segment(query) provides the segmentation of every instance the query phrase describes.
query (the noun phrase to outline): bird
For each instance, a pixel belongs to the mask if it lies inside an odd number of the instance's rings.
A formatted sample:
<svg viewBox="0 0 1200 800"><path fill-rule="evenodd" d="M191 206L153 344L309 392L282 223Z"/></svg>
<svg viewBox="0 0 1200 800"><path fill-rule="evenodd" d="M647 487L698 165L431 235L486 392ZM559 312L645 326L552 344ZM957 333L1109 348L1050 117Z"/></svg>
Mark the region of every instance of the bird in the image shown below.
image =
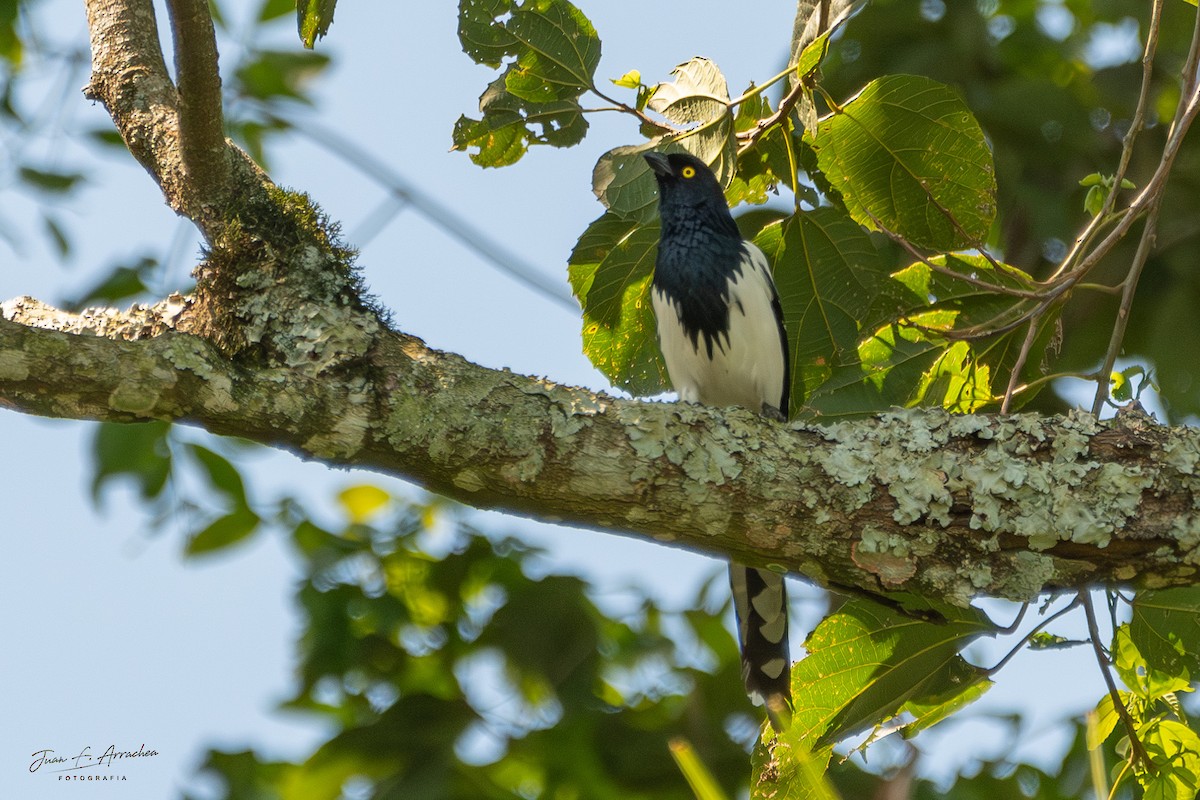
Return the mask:
<svg viewBox="0 0 1200 800"><path fill-rule="evenodd" d="M755 245L742 237L730 212L719 181L704 161L690 154L653 151L643 155L657 180L660 236L650 291L659 345L672 386L682 401L718 407L743 406L775 420L787 420L790 399L790 354L781 304L766 255ZM743 683L752 701L765 707L772 726L778 733L785 729L792 710L789 675L787 595L783 574L732 562L728 569L738 629Z"/></svg>

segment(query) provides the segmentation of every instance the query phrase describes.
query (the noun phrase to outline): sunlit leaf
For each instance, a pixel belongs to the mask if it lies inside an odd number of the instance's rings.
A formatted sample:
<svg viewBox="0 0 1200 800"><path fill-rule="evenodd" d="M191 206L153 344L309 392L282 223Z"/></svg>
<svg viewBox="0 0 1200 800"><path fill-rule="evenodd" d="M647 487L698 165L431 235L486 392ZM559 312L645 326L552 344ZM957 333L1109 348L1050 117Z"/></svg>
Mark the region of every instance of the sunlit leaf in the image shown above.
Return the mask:
<svg viewBox="0 0 1200 800"><path fill-rule="evenodd" d="M305 47L310 49L314 47L317 38L325 37L333 21L337 0L296 0L297 25L300 38ZM264 13L267 11L264 5Z"/></svg>
<svg viewBox="0 0 1200 800"><path fill-rule="evenodd" d="M610 80L615 85L624 88L637 89L641 84L641 75L639 70L634 69L627 72L619 78Z"/></svg>
<svg viewBox="0 0 1200 800"><path fill-rule="evenodd" d="M1131 625L1127 623L1119 626L1115 632L1111 648L1114 668L1127 688L1135 695L1145 700L1153 700L1174 692L1189 691L1188 672L1182 659L1170 661L1165 648L1157 648L1160 663L1166 662L1169 668L1163 669L1149 664L1131 636Z"/></svg>
<svg viewBox="0 0 1200 800"><path fill-rule="evenodd" d="M1145 590L1137 592L1134 599L1129 630L1130 637L1149 667L1164 674L1174 676L1185 681L1200 676L1200 587L1181 587L1163 590Z"/></svg>
<svg viewBox="0 0 1200 800"><path fill-rule="evenodd" d="M784 741L807 742L809 747L821 747L888 719L904 708L937 712L957 696L973 699L982 693L975 687L987 679L983 672L964 661L957 653L969 642L993 629L979 612L938 606L947 621L939 624L908 617L874 603L858 600L849 602L821 622L805 644L808 655L792 668L792 682L796 713Z"/></svg>
<svg viewBox="0 0 1200 800"><path fill-rule="evenodd" d="M1144 800L1182 800L1196 797L1200 792L1200 735L1183 723L1172 720L1154 720L1138 730L1142 743L1156 769L1137 775L1145 792L1143 796Z"/></svg>
<svg viewBox="0 0 1200 800"><path fill-rule="evenodd" d="M338 493L337 498L352 523L362 523L367 521L388 505L391 499L390 494L377 486L369 484L360 484L343 489Z"/></svg>
<svg viewBox="0 0 1200 800"><path fill-rule="evenodd" d="M1120 720L1120 716L1113 702L1112 695L1107 692L1098 703L1094 712L1095 720L1089 727L1087 733L1087 745L1089 750L1094 750L1100 747L1114 731ZM1118 692L1123 702L1128 703L1129 694L1125 692Z"/></svg>
<svg viewBox="0 0 1200 800"><path fill-rule="evenodd" d="M697 800L726 800L726 796L710 772L689 742L682 738L674 738L669 743L669 749L672 757L687 780Z"/></svg>
<svg viewBox="0 0 1200 800"><path fill-rule="evenodd" d="M583 349L592 362L615 385L636 395L655 395L669 386L655 335L656 325L649 295L649 286L657 253L658 225L641 225L634 220L621 218L609 212L592 223L580 238L569 259L569 275L573 291L583 308Z"/></svg>
<svg viewBox="0 0 1200 800"><path fill-rule="evenodd" d="M586 133L589 124L576 100L560 100L543 103L534 103L520 100L509 93L500 79L491 84L480 98L481 119L477 120L464 115L456 122L452 135L454 149L468 151L472 161L481 166L494 167L510 165L520 159L531 145L542 144L563 147L578 143Z"/></svg>
<svg viewBox="0 0 1200 800"><path fill-rule="evenodd" d="M532 143L566 147L581 141L587 129L577 98L592 86L600 55L600 42L589 20L568 0L460 0L458 33L463 50L477 62L505 70L480 97L480 119L461 116L453 131L454 149L471 150L471 157L478 165L492 167L516 163Z"/></svg>
<svg viewBox="0 0 1200 800"><path fill-rule="evenodd" d="M852 218L871 229L881 224L919 246L945 250L977 246L985 240L996 213L996 186L991 153L977 121L954 89L924 77L895 75L872 80L857 96L820 123L813 139L822 171L841 194Z"/></svg>

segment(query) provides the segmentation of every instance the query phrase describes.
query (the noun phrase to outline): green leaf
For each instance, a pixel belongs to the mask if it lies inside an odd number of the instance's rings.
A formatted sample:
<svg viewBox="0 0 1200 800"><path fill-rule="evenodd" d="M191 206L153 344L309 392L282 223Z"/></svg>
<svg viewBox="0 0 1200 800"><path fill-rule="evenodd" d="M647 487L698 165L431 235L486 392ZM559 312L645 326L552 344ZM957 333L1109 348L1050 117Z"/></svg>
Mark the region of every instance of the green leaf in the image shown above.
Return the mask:
<svg viewBox="0 0 1200 800"><path fill-rule="evenodd" d="M734 121L726 79L717 66L706 58L696 57L672 69L673 81L658 84L648 103L649 109L658 113L677 125L690 128L672 139L711 167L722 185L727 186L733 178L737 165L737 144L735 134Z"/></svg>
<svg viewBox="0 0 1200 800"><path fill-rule="evenodd" d="M297 9L298 3L294 0L262 0L257 18L258 22L267 22L284 16L291 13Z"/></svg>
<svg viewBox="0 0 1200 800"><path fill-rule="evenodd" d="M35 189L54 194L63 194L71 191L86 177L81 173L71 173L39 169L23 165L19 170L19 175L21 180Z"/></svg>
<svg viewBox="0 0 1200 800"><path fill-rule="evenodd" d="M1164 660L1170 668L1164 669L1149 664L1133 639L1131 633L1131 624L1126 623L1119 626L1115 632L1111 648L1114 659L1114 667L1122 681L1133 694L1145 700L1154 700L1174 692L1189 691L1188 672L1181 658L1173 661L1166 657L1165 649L1160 644L1156 651L1162 664Z"/></svg>
<svg viewBox="0 0 1200 800"><path fill-rule="evenodd" d="M312 52L274 51L258 51L253 59L240 66L235 75L241 92L256 99L266 101L284 98L311 104L305 93L306 86L329 66L330 60L329 56Z"/></svg>
<svg viewBox="0 0 1200 800"><path fill-rule="evenodd" d="M499 68L506 58L514 57L501 76L491 83L480 99L481 120L461 116L453 131L454 149L479 148L470 155L477 164L487 167L504 166L517 162L532 143L566 147L580 142L588 128L577 99L593 85L594 73L600 57L600 42L590 22L575 6L565 0L527 0L519 5L511 0L461 0L459 8L459 37L464 51L478 63Z"/></svg>
<svg viewBox="0 0 1200 800"><path fill-rule="evenodd" d="M506 87L511 94L527 101L541 103L577 97L592 86L594 73L600 58L600 41L590 21L568 0L528 0L519 4L510 0L461 0L459 8L459 37L464 51L478 63L498 67L506 56L517 56L504 73Z"/></svg>
<svg viewBox="0 0 1200 800"><path fill-rule="evenodd" d="M598 160L593 170L593 191L605 207L615 215L634 221L649 223L657 217L657 185L651 170L643 157L645 153L653 151L676 152L678 147L661 147L661 139L641 144L617 147L603 154Z"/></svg>
<svg viewBox="0 0 1200 800"><path fill-rule="evenodd" d="M656 215L657 185L652 171L642 156L652 150L664 153L687 152L699 158L711 167L722 185L729 186L738 168L738 159L735 120L730 108L727 85L724 77L713 63L704 58L695 58L673 69L674 81L657 85L648 105L675 123L691 126L688 130L635 145L614 148L600 157L593 171L593 191L609 211L643 222L650 222Z"/></svg>
<svg viewBox="0 0 1200 800"><path fill-rule="evenodd" d="M55 247L56 252L60 260L64 259L70 254L71 246L70 241L65 230L57 218L49 214L43 214L43 225L47 235Z"/></svg>
<svg viewBox="0 0 1200 800"><path fill-rule="evenodd" d="M1089 643L1085 640L1072 639L1044 631L1040 631L1030 637L1028 644L1030 650L1054 650L1067 649Z"/></svg>
<svg viewBox="0 0 1200 800"><path fill-rule="evenodd" d="M982 671L962 660L958 653L969 642L994 630L984 616L974 609L959 609L939 604L936 610L947 620L939 625L905 616L870 601L852 600L820 623L805 644L808 655L792 668L792 681L796 712L790 729L781 737L787 742L819 749L852 733L887 720L906 708L940 715L948 706L968 702L983 692L977 687L987 679Z"/></svg>
<svg viewBox="0 0 1200 800"><path fill-rule="evenodd" d="M639 70L634 69L627 72L617 79L610 79L613 84L619 87L625 88L636 89L641 86L641 75Z"/></svg>
<svg viewBox="0 0 1200 800"><path fill-rule="evenodd" d="M227 548L248 538L257 528L261 520L253 511L246 507L240 507L227 514L218 518L201 530L190 537L185 548L186 555L191 556L210 553Z"/></svg>
<svg viewBox="0 0 1200 800"><path fill-rule="evenodd" d="M1144 790L1143 800L1188 800L1200 794L1200 736L1185 724L1172 720L1156 720L1138 729L1139 736L1156 770L1138 773L1138 778Z"/></svg>
<svg viewBox="0 0 1200 800"><path fill-rule="evenodd" d="M774 271L791 347L794 404L798 407L828 377L832 365L854 360L860 336L859 325L889 280L873 244L861 228L842 213L832 208L824 207L795 214L782 221L765 227L754 240L766 255Z"/></svg>
<svg viewBox="0 0 1200 800"><path fill-rule="evenodd" d="M1095 716L1095 723L1087 728L1087 746L1089 750L1096 750L1105 742L1115 729L1120 720L1120 716L1114 705L1111 694L1106 693L1098 703L1094 712ZM1119 692L1122 702L1128 704L1129 694L1125 692Z"/></svg>
<svg viewBox="0 0 1200 800"><path fill-rule="evenodd" d="M596 367L616 386L638 397L663 392L669 384L655 337L656 325L649 297L649 285L652 278L659 232L657 224L646 225L608 212L588 226L569 257L569 276L573 291L583 308L583 350Z"/></svg>
<svg viewBox="0 0 1200 800"><path fill-rule="evenodd" d="M768 740L770 734L766 733L756 746L752 754L751 800L842 800L827 775L828 764L832 750L826 746L813 753L804 743L796 744Z"/></svg>
<svg viewBox="0 0 1200 800"><path fill-rule="evenodd" d="M726 199L731 208L743 202L758 204L765 203L781 182L792 189L792 165L788 150L790 145L796 148L807 147L798 136L789 136L785 126L776 124L772 126L749 147L739 151L737 157L737 171L726 190ZM773 112L765 95L759 94L739 104L734 119L735 133L749 132ZM805 198L814 207L820 204L816 194ZM807 188L800 185L800 192Z"/></svg>
<svg viewBox="0 0 1200 800"><path fill-rule="evenodd" d="M821 40L826 39L837 27L843 23L858 6L862 5L861 0L798 0L797 9L792 35L790 62L799 65L798 74L804 77L810 70L802 69L812 57L811 53L815 50L824 50Z"/></svg>
<svg viewBox="0 0 1200 800"><path fill-rule="evenodd" d="M902 307L902 313L909 314L935 309L954 311L957 326L976 326L991 322L1006 312L1019 313L1021 298L1002 293L1006 290L1031 292L1038 288L1030 275L1015 267L990 261L981 255L956 253L934 256L926 262L915 262L895 273L892 278L905 290L906 301Z"/></svg>
<svg viewBox="0 0 1200 800"><path fill-rule="evenodd" d="M1151 669L1187 682L1191 678L1200 677L1200 587L1182 587L1164 590L1143 590L1135 595L1129 627L1130 638Z"/></svg>
<svg viewBox="0 0 1200 800"><path fill-rule="evenodd" d="M711 773L690 743L684 738L674 738L669 741L669 749L673 759L685 777L697 800L726 800L727 797Z"/></svg>
<svg viewBox="0 0 1200 800"><path fill-rule="evenodd" d="M588 124L577 101L566 100L543 103L524 102L509 93L500 79L491 84L480 98L481 119L477 120L462 115L456 123L452 135L453 149L468 151L473 162L484 167L507 166L519 160L531 145L541 144L564 147L579 143L587 132Z"/></svg>
<svg viewBox="0 0 1200 800"><path fill-rule="evenodd" d="M64 303L70 310L78 310L91 305L101 305L110 306L122 301L137 297L148 292L147 281L152 273L160 266L156 258L144 257L131 265L118 264L96 284L84 290L79 296Z"/></svg>
<svg viewBox="0 0 1200 800"><path fill-rule="evenodd" d="M873 229L881 225L920 246L942 250L979 246L985 240L996 214L996 187L991 153L979 124L954 89L924 77L897 75L873 80L857 96L820 123L813 139L821 170L844 199L848 211L857 222Z"/></svg>
<svg viewBox="0 0 1200 800"><path fill-rule="evenodd" d="M1014 267L993 264L979 255L948 254L912 264L891 276L900 292L881 295L895 300L894 319L878 328L858 346L859 366L838 367L812 397L810 405L823 413L865 413L881 411L893 406L938 406L958 412L973 412L994 401L1003 393L1028 329L1022 326L1005 333L963 341L949 334L980 325L995 325L1022 312L1029 301L989 287L1028 292L1035 287L1030 277ZM1036 355L1026 360L1020 376L1024 383L1046 371L1045 359L1054 349L1058 308L1041 317L1032 353ZM1017 396L1018 402L1028 402L1033 392Z"/></svg>
<svg viewBox="0 0 1200 800"><path fill-rule="evenodd" d="M170 423L156 421L129 424L113 423L100 423L96 430L93 446L94 473L92 484L93 501L98 503L102 486L116 476L128 476L135 479L143 499L148 500L159 496L171 473L172 461L167 439L170 429Z"/></svg>
<svg viewBox="0 0 1200 800"><path fill-rule="evenodd" d="M994 684L991 680L980 677L974 668L964 669L970 665L964 661L955 663L959 673L968 683L965 689L954 683L941 692L908 701L900 709L900 714L909 714L915 717L914 721L903 726L900 731L905 738L911 738L921 731L932 727L982 697Z"/></svg>
<svg viewBox="0 0 1200 800"><path fill-rule="evenodd" d="M0 3L0 57L7 61L10 67L15 68L21 65L23 54L23 44L16 27L18 15L18 2L14 0L8 0Z"/></svg>
<svg viewBox="0 0 1200 800"><path fill-rule="evenodd" d="M205 474L211 487L227 498L233 508L243 509L248 507L247 497L241 476L236 467L223 456L201 445L190 443L185 446Z"/></svg>
<svg viewBox="0 0 1200 800"><path fill-rule="evenodd" d="M831 31L827 31L805 46L797 62L795 76L800 79L808 78L816 72L828 51L828 41Z"/></svg>
<svg viewBox="0 0 1200 800"><path fill-rule="evenodd" d="M300 38L305 47L311 50L314 46L316 39L326 36L332 23L337 0L296 0L297 25Z"/></svg>

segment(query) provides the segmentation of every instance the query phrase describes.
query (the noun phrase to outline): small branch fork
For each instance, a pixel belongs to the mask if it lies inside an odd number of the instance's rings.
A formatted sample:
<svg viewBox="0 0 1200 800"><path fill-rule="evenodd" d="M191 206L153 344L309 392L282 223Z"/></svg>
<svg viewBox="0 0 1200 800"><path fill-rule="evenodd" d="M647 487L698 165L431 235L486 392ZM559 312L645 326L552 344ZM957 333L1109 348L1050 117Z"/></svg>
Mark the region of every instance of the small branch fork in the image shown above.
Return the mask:
<svg viewBox="0 0 1200 800"><path fill-rule="evenodd" d="M1084 590L1078 593L1077 602L1083 604L1092 648L1115 709L1125 728L1129 738L1133 760L1141 765L1148 771L1154 771L1153 763L1137 735L1137 726L1121 698L1111 673L1109 661L1100 642L1099 629L1093 601L1090 592Z"/></svg>

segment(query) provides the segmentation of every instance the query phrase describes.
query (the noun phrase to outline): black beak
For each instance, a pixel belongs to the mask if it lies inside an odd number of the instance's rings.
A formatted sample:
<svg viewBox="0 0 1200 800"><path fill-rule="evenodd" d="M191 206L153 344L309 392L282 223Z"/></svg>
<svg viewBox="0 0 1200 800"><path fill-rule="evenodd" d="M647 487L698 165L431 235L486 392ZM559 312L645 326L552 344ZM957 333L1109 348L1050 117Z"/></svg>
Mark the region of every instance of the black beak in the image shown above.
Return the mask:
<svg viewBox="0 0 1200 800"><path fill-rule="evenodd" d="M672 177L673 171L665 154L654 151L643 154L645 159L656 174L661 177Z"/></svg>

